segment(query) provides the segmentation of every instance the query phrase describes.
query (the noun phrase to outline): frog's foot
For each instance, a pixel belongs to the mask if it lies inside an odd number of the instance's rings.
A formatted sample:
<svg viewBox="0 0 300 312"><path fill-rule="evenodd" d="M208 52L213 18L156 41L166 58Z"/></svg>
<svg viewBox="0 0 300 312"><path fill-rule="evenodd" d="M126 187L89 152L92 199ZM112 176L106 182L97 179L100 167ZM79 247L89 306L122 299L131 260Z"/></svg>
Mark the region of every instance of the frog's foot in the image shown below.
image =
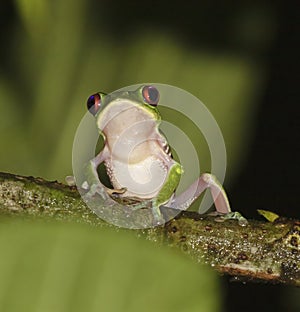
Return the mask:
<svg viewBox="0 0 300 312"><path fill-rule="evenodd" d="M66 175L65 180L68 186L75 186L76 184L75 177L70 175L71 176L67 176Z"/></svg>
<svg viewBox="0 0 300 312"><path fill-rule="evenodd" d="M153 225L156 226L162 225L166 222L165 221L158 205L153 204L151 210L152 208L153 220Z"/></svg>
<svg viewBox="0 0 300 312"><path fill-rule="evenodd" d="M248 225L248 221L247 220L241 213L237 212L229 212L225 214L221 214L216 211L217 212L210 213L209 215L218 217L214 220L218 222L223 222L227 220L237 220L239 225L242 226L246 226Z"/></svg>
<svg viewBox="0 0 300 312"><path fill-rule="evenodd" d="M127 188L113 189L111 189L107 188L106 191L108 194L109 195L112 197L118 196L120 194L124 194L127 190Z"/></svg>
<svg viewBox="0 0 300 312"><path fill-rule="evenodd" d="M160 210L159 206L155 205L152 200L146 200L138 202L137 201L133 204L127 203L129 204L125 207L128 207L129 211L133 212L142 209L146 209L152 213L152 215L153 219L152 224L154 227L157 226L162 225L166 222ZM131 198L131 200L134 200L134 198Z"/></svg>
<svg viewBox="0 0 300 312"><path fill-rule="evenodd" d="M92 200L97 194L101 196L104 200L108 200L111 199L107 192L107 188L100 184L101 183L93 184L89 187L87 186L87 182L85 181L82 186L83 189L89 189L89 191L85 194L84 194L83 198L88 201Z"/></svg>

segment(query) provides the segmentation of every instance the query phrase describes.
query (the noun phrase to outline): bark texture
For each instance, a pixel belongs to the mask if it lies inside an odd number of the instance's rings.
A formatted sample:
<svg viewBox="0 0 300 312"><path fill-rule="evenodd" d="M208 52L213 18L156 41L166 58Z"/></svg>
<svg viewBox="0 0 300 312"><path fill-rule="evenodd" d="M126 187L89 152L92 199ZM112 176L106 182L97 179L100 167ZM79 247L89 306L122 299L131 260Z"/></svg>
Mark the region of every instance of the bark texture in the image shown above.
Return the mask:
<svg viewBox="0 0 300 312"><path fill-rule="evenodd" d="M192 212L183 212L163 226L142 230L134 230L139 235L160 244L165 244L179 249L193 258L200 263L206 263L215 268L219 273L231 275L235 280L258 280L266 282L281 283L300 286L300 221L287 219L281 217L274 222L250 220L247 226L242 227L235 221L216 222L216 218L197 214ZM72 221L89 224L93 226L112 226L98 217L85 205L75 187L71 187L55 182L51 182L38 178L26 177L4 173L0 173L0 215L2 220L19 216L33 218L49 218L66 222Z"/></svg>

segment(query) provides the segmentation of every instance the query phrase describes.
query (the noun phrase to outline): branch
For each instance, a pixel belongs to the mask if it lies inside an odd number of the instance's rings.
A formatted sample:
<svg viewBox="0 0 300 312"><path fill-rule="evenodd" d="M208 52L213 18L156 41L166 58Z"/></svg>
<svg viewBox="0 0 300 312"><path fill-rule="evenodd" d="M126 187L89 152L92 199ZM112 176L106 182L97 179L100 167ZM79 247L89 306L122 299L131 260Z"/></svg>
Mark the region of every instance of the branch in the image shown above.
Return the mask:
<svg viewBox="0 0 300 312"><path fill-rule="evenodd" d="M162 243L178 248L199 262L209 264L222 274L229 274L237 280L258 280L275 283L281 283L300 286L300 221L280 218L273 222L266 222L250 220L248 226L242 227L235 221L216 222L213 217L204 216L191 212L184 212L163 226L142 230L136 230L136 232L155 242ZM76 189L59 183L46 181L40 178L26 177L4 173L0 173L0 216L7 217L20 216L34 218L49 218L66 222L73 221L89 224L93 226L112 226L96 216L83 202Z"/></svg>

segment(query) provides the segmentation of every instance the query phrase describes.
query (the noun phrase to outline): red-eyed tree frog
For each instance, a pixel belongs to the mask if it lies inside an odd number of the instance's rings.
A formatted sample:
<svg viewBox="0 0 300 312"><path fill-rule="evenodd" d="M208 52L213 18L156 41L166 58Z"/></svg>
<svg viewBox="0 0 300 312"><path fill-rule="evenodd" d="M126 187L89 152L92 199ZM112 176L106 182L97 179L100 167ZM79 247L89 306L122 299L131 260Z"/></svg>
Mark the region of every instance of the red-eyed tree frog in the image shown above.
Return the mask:
<svg viewBox="0 0 300 312"><path fill-rule="evenodd" d="M94 94L89 97L87 103L88 110L95 116L97 127L104 140L104 147L100 153L88 163L87 182L89 191L87 195L92 196L96 193L100 194L104 200L111 202L117 197L135 199L141 203L138 207L143 207L145 202L151 207L156 225L164 222L160 207L163 206L185 211L199 196L206 189L210 190L218 214L224 218L237 219L242 222L246 220L238 213L231 212L229 202L223 187L211 173L204 173L184 192L177 196L175 192L183 172L182 165L173 159L167 139L159 129L161 117L157 108L160 96L159 91L154 86L144 85L133 91L125 91L115 92L108 95L101 93ZM106 187L98 178L97 167L104 162L107 174L114 189Z"/></svg>

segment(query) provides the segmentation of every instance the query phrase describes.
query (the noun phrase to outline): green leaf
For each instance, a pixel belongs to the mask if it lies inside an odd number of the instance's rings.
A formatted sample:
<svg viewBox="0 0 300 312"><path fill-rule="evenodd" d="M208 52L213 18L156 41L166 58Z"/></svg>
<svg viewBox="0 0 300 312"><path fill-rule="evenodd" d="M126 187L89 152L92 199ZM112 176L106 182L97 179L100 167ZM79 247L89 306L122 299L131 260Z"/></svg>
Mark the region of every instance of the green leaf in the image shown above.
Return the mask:
<svg viewBox="0 0 300 312"><path fill-rule="evenodd" d="M1 254L0 263L0 311L41 311L45 312L50 311L62 312L71 311L173 311L218 311L220 303L218 284L215 273L208 268L197 264L178 253L165 247L159 247L148 241L137 238L133 233L122 231L117 232L107 229L92 229L81 225L25 222L14 222L0 226L0 237Z"/></svg>
<svg viewBox="0 0 300 312"><path fill-rule="evenodd" d="M259 214L263 216L264 218L270 222L274 222L275 220L279 218L279 217L280 216L275 213L267 210L261 210L259 209L257 210Z"/></svg>

